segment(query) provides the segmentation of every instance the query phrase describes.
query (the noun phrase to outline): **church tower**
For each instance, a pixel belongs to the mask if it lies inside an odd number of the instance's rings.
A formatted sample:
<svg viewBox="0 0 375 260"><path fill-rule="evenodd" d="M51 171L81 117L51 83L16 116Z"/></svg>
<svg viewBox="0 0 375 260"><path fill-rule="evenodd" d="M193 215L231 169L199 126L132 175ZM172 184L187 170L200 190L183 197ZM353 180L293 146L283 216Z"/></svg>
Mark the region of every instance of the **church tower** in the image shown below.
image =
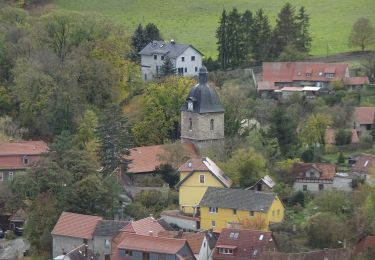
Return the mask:
<svg viewBox="0 0 375 260"><path fill-rule="evenodd" d="M208 73L206 67L202 66L199 71L199 83L191 89L189 94L185 102L181 108L181 138L182 142L192 142L200 152L201 151L213 143L217 143L224 144L224 109L220 102L220 100L214 88L208 85Z"/></svg>

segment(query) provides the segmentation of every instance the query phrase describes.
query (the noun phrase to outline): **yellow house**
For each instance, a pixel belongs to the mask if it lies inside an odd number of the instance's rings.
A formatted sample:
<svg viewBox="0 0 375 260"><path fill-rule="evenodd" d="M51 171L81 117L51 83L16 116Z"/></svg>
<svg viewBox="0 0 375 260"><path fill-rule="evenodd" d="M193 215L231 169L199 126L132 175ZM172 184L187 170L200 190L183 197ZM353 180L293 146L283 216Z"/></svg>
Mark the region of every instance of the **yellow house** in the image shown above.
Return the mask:
<svg viewBox="0 0 375 260"><path fill-rule="evenodd" d="M179 188L179 201L180 209L183 213L190 214L195 214L197 207L206 191L208 187L214 187L229 188L232 184L232 180L227 177L224 173L213 161L208 158L198 158L190 160L185 163L178 169L180 176L180 180L176 187Z"/></svg>
<svg viewBox="0 0 375 260"><path fill-rule="evenodd" d="M248 228L260 230L268 230L271 223L277 223L282 221L284 216L284 207L278 196L274 193L269 193L250 190L230 189L210 187L207 190L200 203L201 222L200 223L201 229L213 229L214 232L220 232L222 228Z"/></svg>

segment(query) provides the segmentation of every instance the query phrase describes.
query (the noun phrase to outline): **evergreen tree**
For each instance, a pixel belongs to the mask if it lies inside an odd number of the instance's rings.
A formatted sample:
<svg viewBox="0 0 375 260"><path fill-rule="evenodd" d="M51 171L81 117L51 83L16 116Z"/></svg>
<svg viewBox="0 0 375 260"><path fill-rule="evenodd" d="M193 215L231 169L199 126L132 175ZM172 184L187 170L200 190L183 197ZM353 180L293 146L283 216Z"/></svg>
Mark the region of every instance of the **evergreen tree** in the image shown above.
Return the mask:
<svg viewBox="0 0 375 260"><path fill-rule="evenodd" d="M165 76L174 75L176 72L175 66L174 65L170 58L167 56L166 55L163 64L160 68L160 72L161 76Z"/></svg>
<svg viewBox="0 0 375 260"><path fill-rule="evenodd" d="M297 25L294 7L290 3L286 3L282 8L276 19L276 26L274 31L274 35L275 43L273 52L275 56L279 56L279 55L287 45L294 45L297 38Z"/></svg>
<svg viewBox="0 0 375 260"><path fill-rule="evenodd" d="M241 16L237 9L233 7L233 9L228 15L227 31L228 47L228 63L229 67L234 68L239 66L244 57L243 52L242 54L243 49L241 45L242 45L243 40L242 39Z"/></svg>
<svg viewBox="0 0 375 260"><path fill-rule="evenodd" d="M153 41L157 41L162 40L162 38L160 32L158 28L155 24L151 23L148 23L145 27L143 35L144 35L144 40L143 45L144 48L149 42Z"/></svg>
<svg viewBox="0 0 375 260"><path fill-rule="evenodd" d="M219 55L218 59L221 65L221 69L226 69L228 65L228 49L227 22L228 24L227 18L228 20L227 15L225 10L223 10L221 18L219 24L219 26L216 32L216 37L218 40L217 45L218 43L218 49Z"/></svg>
<svg viewBox="0 0 375 260"><path fill-rule="evenodd" d="M253 21L253 16L251 11L247 10L243 13L243 14L241 18L241 23L242 27L241 32L242 30L242 42L243 40L242 47L243 57L245 62L249 61L249 57L251 52L252 46L252 41Z"/></svg>
<svg viewBox="0 0 375 260"><path fill-rule="evenodd" d="M130 154L129 149L131 147L132 143L130 131L130 125L127 118L123 115L120 106L114 106L106 110L99 123L98 134L100 142L98 154L103 168L102 172L106 175L111 175L116 168L121 167L122 172L127 172L129 161L126 157Z"/></svg>
<svg viewBox="0 0 375 260"><path fill-rule="evenodd" d="M143 46L145 41L144 30L141 24L139 24L133 35L131 39L131 43L134 50L136 54L141 51L144 46Z"/></svg>
<svg viewBox="0 0 375 260"><path fill-rule="evenodd" d="M259 9L256 13L253 23L252 36L252 52L255 62L260 65L263 61L267 61L270 57L271 37L271 33L272 33L268 18L264 13L262 9Z"/></svg>
<svg viewBox="0 0 375 260"><path fill-rule="evenodd" d="M299 51L305 52L307 53L310 51L312 38L311 37L309 31L309 25L310 27L309 20L309 15L305 13L305 8L302 6L299 10L299 11L298 15L296 19L297 29L297 37L295 45Z"/></svg>

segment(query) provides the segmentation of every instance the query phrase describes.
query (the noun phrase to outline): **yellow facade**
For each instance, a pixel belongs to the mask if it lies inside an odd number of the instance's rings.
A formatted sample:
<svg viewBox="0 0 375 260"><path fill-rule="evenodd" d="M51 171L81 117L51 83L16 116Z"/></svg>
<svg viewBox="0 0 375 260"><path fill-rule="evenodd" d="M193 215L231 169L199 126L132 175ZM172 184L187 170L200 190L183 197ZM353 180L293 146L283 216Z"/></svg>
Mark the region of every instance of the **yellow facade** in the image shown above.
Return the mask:
<svg viewBox="0 0 375 260"><path fill-rule="evenodd" d="M179 188L179 200L180 210L185 213L190 214L194 214L194 209L200 202L208 187L224 187L224 185L215 177L209 172L202 172L196 171L183 182ZM180 182L190 173L187 172L180 172ZM202 182L200 181L205 180Z"/></svg>
<svg viewBox="0 0 375 260"><path fill-rule="evenodd" d="M209 229L213 229L214 232L221 232L221 228L232 227L237 227L250 228L267 231L270 223L277 223L282 221L284 217L284 207L282 203L277 196L273 202L267 212L254 212L243 210L238 210L226 208L218 208L216 213L209 213L209 207L201 207L200 211L201 215L201 221L200 225L203 230Z"/></svg>

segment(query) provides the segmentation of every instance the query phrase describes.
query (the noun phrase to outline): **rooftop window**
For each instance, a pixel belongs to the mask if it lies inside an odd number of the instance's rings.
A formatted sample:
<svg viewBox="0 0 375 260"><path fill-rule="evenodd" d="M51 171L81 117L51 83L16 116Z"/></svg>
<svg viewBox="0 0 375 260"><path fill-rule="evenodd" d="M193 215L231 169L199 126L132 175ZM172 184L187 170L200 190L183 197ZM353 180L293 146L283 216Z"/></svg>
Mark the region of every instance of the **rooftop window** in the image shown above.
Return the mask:
<svg viewBox="0 0 375 260"><path fill-rule="evenodd" d="M229 239L236 240L237 240L239 236L239 233L237 232L231 232L229 237L231 238Z"/></svg>
<svg viewBox="0 0 375 260"><path fill-rule="evenodd" d="M219 248L219 254L233 254L233 249L223 248Z"/></svg>

